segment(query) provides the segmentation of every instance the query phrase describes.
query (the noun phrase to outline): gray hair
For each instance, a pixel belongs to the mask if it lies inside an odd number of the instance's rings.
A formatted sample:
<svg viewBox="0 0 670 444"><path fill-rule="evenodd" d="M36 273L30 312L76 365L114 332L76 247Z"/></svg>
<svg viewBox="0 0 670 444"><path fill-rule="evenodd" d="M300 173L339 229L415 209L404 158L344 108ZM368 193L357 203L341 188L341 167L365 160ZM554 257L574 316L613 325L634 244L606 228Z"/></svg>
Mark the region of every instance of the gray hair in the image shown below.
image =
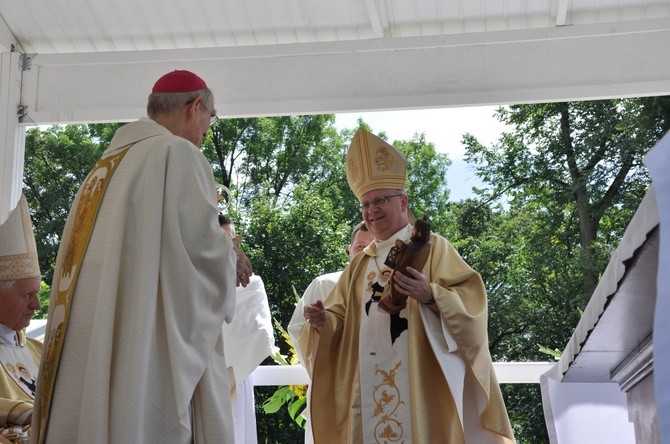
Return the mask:
<svg viewBox="0 0 670 444"><path fill-rule="evenodd" d="M147 111L148 116L152 118L159 115L168 114L183 107L184 106L193 102L196 98L201 97L204 105L209 108L213 108L213 95L210 89L206 88L201 90L186 92L153 93L148 96Z"/></svg>

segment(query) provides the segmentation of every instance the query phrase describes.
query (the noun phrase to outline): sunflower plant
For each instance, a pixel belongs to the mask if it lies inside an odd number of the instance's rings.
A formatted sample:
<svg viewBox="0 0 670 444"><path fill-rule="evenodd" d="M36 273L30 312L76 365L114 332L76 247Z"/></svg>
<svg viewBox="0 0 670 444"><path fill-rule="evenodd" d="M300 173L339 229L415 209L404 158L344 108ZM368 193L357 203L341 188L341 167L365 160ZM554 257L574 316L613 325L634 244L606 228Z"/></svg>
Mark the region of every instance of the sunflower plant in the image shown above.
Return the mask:
<svg viewBox="0 0 670 444"><path fill-rule="evenodd" d="M306 401L307 385L288 385L281 386L267 399L263 402L262 407L265 413L274 413L278 411L286 404L290 416L300 427L305 428L306 421L302 414L306 406ZM274 323L286 343L289 347L289 354L285 356L281 354L278 348L270 355L278 365L299 365L299 358L291 340L287 332L275 318Z"/></svg>

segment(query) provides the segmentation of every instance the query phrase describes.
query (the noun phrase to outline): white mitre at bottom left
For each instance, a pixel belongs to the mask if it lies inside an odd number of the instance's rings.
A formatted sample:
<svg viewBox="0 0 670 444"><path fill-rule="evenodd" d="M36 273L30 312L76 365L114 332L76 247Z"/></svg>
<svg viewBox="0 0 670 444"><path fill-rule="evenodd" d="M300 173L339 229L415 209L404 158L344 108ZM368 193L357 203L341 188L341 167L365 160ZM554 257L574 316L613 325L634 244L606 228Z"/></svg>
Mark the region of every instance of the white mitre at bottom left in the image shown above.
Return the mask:
<svg viewBox="0 0 670 444"><path fill-rule="evenodd" d="M41 277L35 239L31 220L25 195L22 195L17 206L10 214L6 221L0 227L0 281L11 281L29 278Z"/></svg>

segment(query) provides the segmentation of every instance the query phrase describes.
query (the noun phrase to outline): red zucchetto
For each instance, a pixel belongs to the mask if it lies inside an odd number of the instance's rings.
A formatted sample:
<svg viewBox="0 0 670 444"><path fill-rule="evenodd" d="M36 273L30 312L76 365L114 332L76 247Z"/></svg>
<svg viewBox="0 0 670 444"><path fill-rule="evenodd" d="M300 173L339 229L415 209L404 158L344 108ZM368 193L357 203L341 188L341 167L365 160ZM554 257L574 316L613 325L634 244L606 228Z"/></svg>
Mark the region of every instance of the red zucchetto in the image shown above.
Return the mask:
<svg viewBox="0 0 670 444"><path fill-rule="evenodd" d="M165 93L188 92L206 89L207 86L204 80L192 72L185 70L174 70L158 79L154 85L151 93Z"/></svg>

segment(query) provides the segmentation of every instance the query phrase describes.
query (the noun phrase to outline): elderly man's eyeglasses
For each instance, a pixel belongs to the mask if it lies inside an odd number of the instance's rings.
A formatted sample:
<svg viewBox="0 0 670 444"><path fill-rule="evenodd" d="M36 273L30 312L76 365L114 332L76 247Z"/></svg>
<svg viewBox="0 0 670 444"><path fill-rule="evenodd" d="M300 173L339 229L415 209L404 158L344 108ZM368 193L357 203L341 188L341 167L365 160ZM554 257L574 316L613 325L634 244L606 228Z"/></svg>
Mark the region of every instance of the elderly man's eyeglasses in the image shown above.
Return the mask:
<svg viewBox="0 0 670 444"><path fill-rule="evenodd" d="M218 118L216 114L216 111L211 109L204 105L205 104L201 101L200 103L205 110L210 113L210 126L214 125L217 122Z"/></svg>
<svg viewBox="0 0 670 444"><path fill-rule="evenodd" d="M399 194L384 196L378 198L370 202L363 203L358 206L361 212L375 208L383 205L387 203L389 199L395 197L402 196L403 194Z"/></svg>

